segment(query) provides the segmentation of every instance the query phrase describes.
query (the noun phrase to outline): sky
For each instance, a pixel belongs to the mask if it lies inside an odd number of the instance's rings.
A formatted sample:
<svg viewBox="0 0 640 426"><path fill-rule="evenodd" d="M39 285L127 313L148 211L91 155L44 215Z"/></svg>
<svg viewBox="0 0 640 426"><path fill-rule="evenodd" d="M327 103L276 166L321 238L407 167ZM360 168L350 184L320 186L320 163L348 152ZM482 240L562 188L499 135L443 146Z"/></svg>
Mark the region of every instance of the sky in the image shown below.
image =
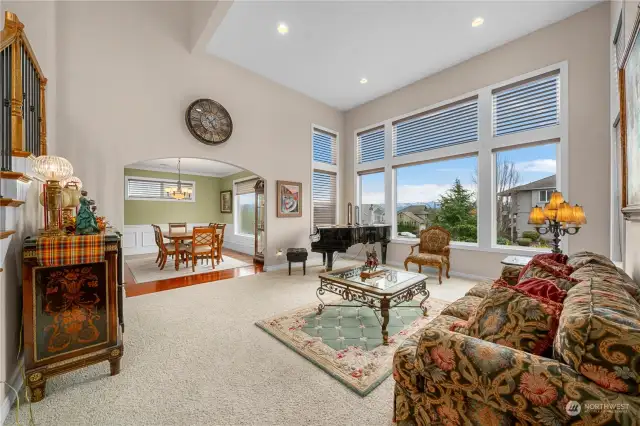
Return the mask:
<svg viewBox="0 0 640 426"><path fill-rule="evenodd" d="M473 176L477 167L477 157L466 157L449 160L434 162L399 168L397 170L397 203L423 203L437 201L442 194L451 187L457 177L464 187L475 192L475 185L473 181ZM555 174L556 170L556 144L548 144L499 152L496 155L497 162L510 161L516 163L516 168L520 173L519 185L525 184ZM384 204L384 172L362 176L362 204Z"/></svg>

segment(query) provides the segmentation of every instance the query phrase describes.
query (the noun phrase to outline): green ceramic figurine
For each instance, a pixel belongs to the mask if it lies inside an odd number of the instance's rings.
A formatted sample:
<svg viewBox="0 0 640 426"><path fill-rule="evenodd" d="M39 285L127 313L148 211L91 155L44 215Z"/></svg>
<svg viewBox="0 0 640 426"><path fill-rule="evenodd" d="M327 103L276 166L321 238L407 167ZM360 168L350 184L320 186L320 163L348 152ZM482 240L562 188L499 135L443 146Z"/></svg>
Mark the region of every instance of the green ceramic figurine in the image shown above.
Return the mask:
<svg viewBox="0 0 640 426"><path fill-rule="evenodd" d="M80 207L76 219L76 235L86 235L99 233L99 229L97 225L95 214L91 210L91 200L85 196L87 196L87 191L81 191L82 196L80 199Z"/></svg>

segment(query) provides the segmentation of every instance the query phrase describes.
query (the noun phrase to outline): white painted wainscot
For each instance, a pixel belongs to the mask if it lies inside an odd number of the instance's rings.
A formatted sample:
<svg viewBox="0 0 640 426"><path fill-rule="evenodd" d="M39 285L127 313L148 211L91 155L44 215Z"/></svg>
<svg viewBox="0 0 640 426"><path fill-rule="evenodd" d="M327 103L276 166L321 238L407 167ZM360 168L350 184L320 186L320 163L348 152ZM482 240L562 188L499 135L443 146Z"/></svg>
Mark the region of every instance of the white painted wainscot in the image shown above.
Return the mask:
<svg viewBox="0 0 640 426"><path fill-rule="evenodd" d="M157 253L153 229L151 225L124 225L122 246L124 255L130 255L150 253ZM254 255L254 238L251 236L235 234L233 224L227 224L225 231L224 249L225 248L251 255ZM208 226L208 223L192 223L194 224L187 224L188 231L192 230L194 226ZM163 231L168 231L168 224L158 224Z"/></svg>

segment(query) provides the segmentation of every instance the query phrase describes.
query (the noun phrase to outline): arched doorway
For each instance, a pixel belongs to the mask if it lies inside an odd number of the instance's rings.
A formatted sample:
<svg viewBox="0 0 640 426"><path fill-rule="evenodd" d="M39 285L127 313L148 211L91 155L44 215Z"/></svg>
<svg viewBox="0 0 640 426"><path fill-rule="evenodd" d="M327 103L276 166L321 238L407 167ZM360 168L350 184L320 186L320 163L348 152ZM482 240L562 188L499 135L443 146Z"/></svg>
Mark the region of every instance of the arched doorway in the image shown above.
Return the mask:
<svg viewBox="0 0 640 426"><path fill-rule="evenodd" d="M138 161L124 166L123 245L125 281L128 296L141 294L262 272L266 235L264 215L264 193L260 194L261 177L252 172L224 162L200 158L171 157Z"/></svg>

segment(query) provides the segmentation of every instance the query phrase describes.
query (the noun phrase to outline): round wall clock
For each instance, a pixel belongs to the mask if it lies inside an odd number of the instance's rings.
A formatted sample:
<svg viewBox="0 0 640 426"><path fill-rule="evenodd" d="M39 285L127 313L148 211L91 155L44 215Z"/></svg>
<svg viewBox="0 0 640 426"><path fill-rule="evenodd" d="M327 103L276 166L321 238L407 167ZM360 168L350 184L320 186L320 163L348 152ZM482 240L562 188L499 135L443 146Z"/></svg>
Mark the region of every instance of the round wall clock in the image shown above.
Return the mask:
<svg viewBox="0 0 640 426"><path fill-rule="evenodd" d="M230 115L224 107L215 101L208 99L198 99L190 104L186 111L185 116L186 123L189 130L196 139L205 144L212 145L222 143L228 140L232 133L233 127L232 121Z"/></svg>

